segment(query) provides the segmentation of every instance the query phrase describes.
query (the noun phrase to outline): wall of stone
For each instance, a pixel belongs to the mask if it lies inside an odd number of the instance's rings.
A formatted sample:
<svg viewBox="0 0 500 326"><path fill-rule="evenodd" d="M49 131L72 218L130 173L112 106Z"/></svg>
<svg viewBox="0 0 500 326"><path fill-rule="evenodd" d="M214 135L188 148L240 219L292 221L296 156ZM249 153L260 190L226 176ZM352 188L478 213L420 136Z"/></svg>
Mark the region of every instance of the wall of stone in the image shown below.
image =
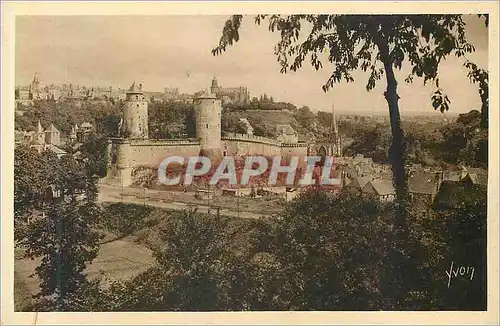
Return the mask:
<svg viewBox="0 0 500 326"><path fill-rule="evenodd" d="M130 186L133 180L131 174L134 168L141 167L149 167L155 169L158 167L162 160L169 156L177 156L186 157L199 155L201 149L200 142L194 139L176 140L150 140L130 139L126 140L120 139L116 139L110 145L110 152L111 164L109 169L108 178L110 182L120 183L126 186ZM225 151L226 156L232 156L261 155L270 157L279 156L286 158L292 156L296 156L300 157L299 164L303 162L303 157L307 155L307 146L304 144L280 144L275 141L260 137L245 137L226 137L222 139L222 150Z"/></svg>
<svg viewBox="0 0 500 326"><path fill-rule="evenodd" d="M234 137L236 136L222 138L223 146L223 150L226 156L231 156L238 155L242 156L251 155L276 156L280 155L280 148L279 143L275 142L267 141L264 139L256 139L256 136L252 136L242 135L242 137Z"/></svg>
<svg viewBox="0 0 500 326"><path fill-rule="evenodd" d="M300 158L300 161L302 161L304 157L308 155L308 146L305 144L282 144L280 148L280 152L281 156L286 157L296 156Z"/></svg>
<svg viewBox="0 0 500 326"><path fill-rule="evenodd" d="M200 151L200 142L193 140L151 140L147 141L132 141L129 150L129 162L131 166L147 166L155 168L160 164L162 160L169 156L180 156L185 157L198 155Z"/></svg>

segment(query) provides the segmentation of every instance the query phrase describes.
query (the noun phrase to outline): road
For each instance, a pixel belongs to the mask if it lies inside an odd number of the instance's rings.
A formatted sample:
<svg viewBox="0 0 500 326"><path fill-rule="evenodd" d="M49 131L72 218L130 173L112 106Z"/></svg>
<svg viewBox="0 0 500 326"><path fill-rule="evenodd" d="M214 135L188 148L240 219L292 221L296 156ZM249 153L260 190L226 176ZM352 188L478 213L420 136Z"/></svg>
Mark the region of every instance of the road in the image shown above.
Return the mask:
<svg viewBox="0 0 500 326"><path fill-rule="evenodd" d="M121 194L123 191L121 187L117 187L104 184L99 184L99 192L98 201L102 203L107 202L113 203L120 202L136 204L167 209L178 210L183 210L190 207L197 207L199 212L205 213L209 212L209 206L202 204L190 204L176 201L152 200L147 198L148 194L161 193L161 190L152 190L148 189L144 190L146 199L144 199L133 196L122 196ZM256 219L262 216L266 216L266 214L258 214L258 213L242 211L238 212L225 208L220 208L220 215L231 217L250 218ZM216 213L216 208L210 208L210 212Z"/></svg>

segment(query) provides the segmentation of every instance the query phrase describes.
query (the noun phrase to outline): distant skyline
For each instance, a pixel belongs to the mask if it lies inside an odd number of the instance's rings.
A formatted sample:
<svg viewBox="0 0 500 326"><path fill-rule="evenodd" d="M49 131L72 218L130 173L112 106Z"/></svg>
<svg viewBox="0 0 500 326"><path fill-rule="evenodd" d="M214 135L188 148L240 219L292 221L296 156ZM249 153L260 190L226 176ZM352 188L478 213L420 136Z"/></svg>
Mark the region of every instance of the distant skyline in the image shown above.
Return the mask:
<svg viewBox="0 0 500 326"><path fill-rule="evenodd" d="M28 85L36 71L42 84L59 84L68 83L119 88L128 88L132 82L142 83L146 91L162 91L166 87L177 87L181 93L192 93L209 87L214 74L222 87L248 86L252 97L265 93L274 97L276 101L290 102L298 106L307 105L313 110L329 111L333 103L338 113L379 114L387 113L387 104L383 96L386 81L382 78L374 90L367 92L365 88L368 75L360 71L354 73L355 83L341 83L325 94L321 88L330 75L326 60L322 70L316 71L306 62L298 72L283 75L279 73L280 67L273 53L274 46L279 39L279 34L268 32L267 25L255 26L252 17L245 17L240 35L240 41L219 56L212 56L211 51L218 43L222 28L228 16L18 16L16 23L16 85ZM457 114L480 108L480 100L476 85L470 83L462 66L463 60L450 57L440 65L440 85L449 96L452 102L450 114ZM433 114L430 99L433 88L416 78L410 86L403 82L409 68L404 66L402 71L396 73L399 82L400 108L402 114L414 114L416 110L424 114ZM466 17L468 38L477 50L469 58L487 70L488 56L488 33L483 21L472 15Z"/></svg>

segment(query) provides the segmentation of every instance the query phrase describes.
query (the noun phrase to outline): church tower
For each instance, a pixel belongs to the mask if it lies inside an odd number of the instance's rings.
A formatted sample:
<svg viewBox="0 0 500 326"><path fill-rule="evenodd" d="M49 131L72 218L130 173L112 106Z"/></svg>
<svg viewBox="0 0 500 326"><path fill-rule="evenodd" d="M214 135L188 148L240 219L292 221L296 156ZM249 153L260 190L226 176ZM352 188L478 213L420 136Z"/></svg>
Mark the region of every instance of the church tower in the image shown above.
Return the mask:
<svg viewBox="0 0 500 326"><path fill-rule="evenodd" d="M201 155L209 157L212 160L217 160L222 157L221 144L221 100L216 98L214 94L207 90L196 99L195 113L196 127L196 136L200 143Z"/></svg>
<svg viewBox="0 0 500 326"><path fill-rule="evenodd" d="M214 76L212 80L211 87L210 89L212 94L216 94L219 87L218 84L218 82L215 75Z"/></svg>
<svg viewBox="0 0 500 326"><path fill-rule="evenodd" d="M126 99L124 104L123 121L123 134L125 138L138 139L148 139L148 103L144 96L141 83L138 87L134 82L126 93Z"/></svg>
<svg viewBox="0 0 500 326"><path fill-rule="evenodd" d="M340 135L338 130L338 126L334 107L332 104L332 117L333 115L332 124L332 135L333 155L338 157L342 156L342 145Z"/></svg>
<svg viewBox="0 0 500 326"><path fill-rule="evenodd" d="M36 74L35 72L33 80L30 86L31 86L31 89L36 92L40 91L40 84L38 76L37 72Z"/></svg>

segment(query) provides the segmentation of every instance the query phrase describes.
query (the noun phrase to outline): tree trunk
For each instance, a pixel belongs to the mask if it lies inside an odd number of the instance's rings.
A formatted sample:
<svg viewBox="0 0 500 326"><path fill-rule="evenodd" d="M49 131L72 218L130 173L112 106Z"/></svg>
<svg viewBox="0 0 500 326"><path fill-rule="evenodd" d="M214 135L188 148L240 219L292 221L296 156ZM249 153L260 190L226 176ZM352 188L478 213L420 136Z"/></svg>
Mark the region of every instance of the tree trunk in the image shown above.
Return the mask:
<svg viewBox="0 0 500 326"><path fill-rule="evenodd" d="M392 136L392 141L390 153L390 160L392 165L393 181L396 193L396 206L398 209L397 219L395 220L396 226L405 228L407 211L402 209L406 207L407 199L407 180L405 168L405 143L403 131L401 126L401 122L398 103L399 97L397 93L397 82L394 74L392 62L389 57L388 45L386 44L385 49L381 51L386 76L387 86L384 96L388 104Z"/></svg>
<svg viewBox="0 0 500 326"><path fill-rule="evenodd" d="M388 43L386 39L382 39L379 44L380 55L384 66L387 84L386 90L384 94L386 100L388 104L392 137L392 141L389 158L392 166L393 182L396 194L394 213L392 239L389 239L390 245L389 249L390 267L388 278L386 285L387 294L390 298L392 308L397 310L404 309L404 301L408 292L408 257L404 250L408 247L404 244L408 238L407 225L407 214L408 216L407 203L408 196L407 189L407 179L405 169L405 142L401 122L398 103L399 97L397 93L397 82L394 73L392 60L390 56Z"/></svg>
<svg viewBox="0 0 500 326"><path fill-rule="evenodd" d="M489 106L488 99L488 85L486 84L480 84L480 93L482 105L481 108L481 127L486 128L488 128L488 104Z"/></svg>

